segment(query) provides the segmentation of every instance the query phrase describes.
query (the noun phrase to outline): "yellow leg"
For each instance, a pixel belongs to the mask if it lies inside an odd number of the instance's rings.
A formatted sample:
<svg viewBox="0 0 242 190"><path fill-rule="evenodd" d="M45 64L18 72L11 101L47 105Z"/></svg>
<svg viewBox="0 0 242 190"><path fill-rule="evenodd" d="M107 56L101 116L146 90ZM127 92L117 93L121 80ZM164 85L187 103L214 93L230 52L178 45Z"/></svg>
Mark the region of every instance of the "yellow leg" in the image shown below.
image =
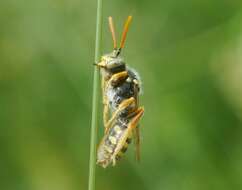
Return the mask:
<svg viewBox="0 0 242 190"><path fill-rule="evenodd" d="M138 124L134 130L133 130L135 142L135 152L136 160L139 161L140 161L140 129ZM140 108L143 109L143 113L144 112L144 108ZM139 111L139 109L136 110Z"/></svg>
<svg viewBox="0 0 242 190"><path fill-rule="evenodd" d="M104 127L106 128L108 122L109 112L109 107L105 91L106 91L106 82L104 78L102 78L102 87L103 103L103 119Z"/></svg>
<svg viewBox="0 0 242 190"><path fill-rule="evenodd" d="M104 104L103 113L103 121L105 130L105 132L108 125L109 110L109 106L106 104Z"/></svg>
<svg viewBox="0 0 242 190"><path fill-rule="evenodd" d="M103 119L105 130L105 135L108 130L109 129L112 122L116 116L114 117L113 118L111 122L108 121L109 115L109 105L108 100L106 95L106 91L109 85L111 85L115 86L122 82L124 79L125 81L128 76L128 75L127 71L123 71L125 72L122 72L115 74L107 81L103 78L102 79L102 84L103 102L103 107L104 105L103 114Z"/></svg>
<svg viewBox="0 0 242 190"><path fill-rule="evenodd" d="M112 157L113 165L115 165L116 157L118 153L119 153L126 142L126 139L129 137L133 130L137 127L138 123L144 112L144 108L142 107L141 107L137 109L137 113L130 122L127 127L127 130L125 132L117 145L117 146L114 152Z"/></svg>
<svg viewBox="0 0 242 190"><path fill-rule="evenodd" d="M133 131L133 135L135 142L135 156L137 161L140 161L140 130L138 124ZM140 112L140 108L137 109L137 110L131 113L130 114L128 117L128 118L132 118L133 117Z"/></svg>
<svg viewBox="0 0 242 190"><path fill-rule="evenodd" d="M120 72L113 75L109 80L107 86L112 85L112 86L116 86L122 82L123 81L127 79L128 77L128 72L126 71L122 71L124 72Z"/></svg>
<svg viewBox="0 0 242 190"><path fill-rule="evenodd" d="M117 118L118 114L129 106L133 103L135 103L135 99L132 97L128 99L127 99L122 102L121 103L117 109L113 114L109 121L108 122L106 126L105 133L109 130L112 125L113 121Z"/></svg>

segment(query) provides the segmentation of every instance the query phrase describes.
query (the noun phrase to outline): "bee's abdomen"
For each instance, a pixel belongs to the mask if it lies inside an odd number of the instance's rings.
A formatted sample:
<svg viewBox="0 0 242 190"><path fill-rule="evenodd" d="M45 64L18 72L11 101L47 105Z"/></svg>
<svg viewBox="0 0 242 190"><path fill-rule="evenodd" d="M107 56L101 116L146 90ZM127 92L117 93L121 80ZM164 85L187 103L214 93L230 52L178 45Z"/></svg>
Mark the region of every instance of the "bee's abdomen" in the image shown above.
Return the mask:
<svg viewBox="0 0 242 190"><path fill-rule="evenodd" d="M123 126L119 125L116 124L115 126L111 128L107 137L105 141L105 145L111 147L113 150L113 152L116 147L125 129Z"/></svg>
<svg viewBox="0 0 242 190"><path fill-rule="evenodd" d="M127 124L124 120L120 119L115 123L114 127L112 127L106 136L103 140L103 142L99 148L98 151L98 156L100 160L104 159L108 161L106 162L111 162L111 159L120 140L124 133L127 128ZM128 146L131 142L131 137L128 137L123 145L121 149L118 153L115 158L117 160L119 160L127 150Z"/></svg>

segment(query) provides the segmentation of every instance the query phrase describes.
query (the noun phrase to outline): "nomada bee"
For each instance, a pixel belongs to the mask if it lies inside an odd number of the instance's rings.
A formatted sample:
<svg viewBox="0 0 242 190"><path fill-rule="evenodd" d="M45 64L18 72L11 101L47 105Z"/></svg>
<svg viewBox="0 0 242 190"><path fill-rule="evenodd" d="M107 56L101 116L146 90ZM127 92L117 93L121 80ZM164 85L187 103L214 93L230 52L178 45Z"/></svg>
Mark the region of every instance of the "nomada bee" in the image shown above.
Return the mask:
<svg viewBox="0 0 242 190"><path fill-rule="evenodd" d="M129 16L124 26L119 49L117 45L112 17L109 17L109 27L112 35L113 45L113 51L109 54L102 56L100 62L96 64L100 69L102 78L103 110L103 118L105 130L105 133L98 147L97 154L97 164L98 164L105 168L110 164L115 165L117 160L120 160L121 156L125 153L133 137L135 137L136 159L139 160L140 156L140 137L138 123L144 112L144 108L139 106L139 101L138 101L141 83L138 73L127 67L126 64L120 54L124 46L128 30L132 17Z"/></svg>

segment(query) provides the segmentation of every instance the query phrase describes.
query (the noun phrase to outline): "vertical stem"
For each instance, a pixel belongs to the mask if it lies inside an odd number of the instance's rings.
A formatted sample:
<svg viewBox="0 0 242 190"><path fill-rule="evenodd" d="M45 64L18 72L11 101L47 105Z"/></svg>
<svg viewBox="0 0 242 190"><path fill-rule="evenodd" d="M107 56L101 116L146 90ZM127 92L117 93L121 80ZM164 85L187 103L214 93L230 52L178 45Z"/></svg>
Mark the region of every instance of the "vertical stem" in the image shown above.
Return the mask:
<svg viewBox="0 0 242 190"><path fill-rule="evenodd" d="M89 177L88 190L95 190L95 179L96 161L96 157L97 131L98 115L98 111L99 83L99 71L97 67L94 67L93 89L92 108L92 116L91 129L90 150L89 171ZM97 14L96 33L95 54L95 63L99 62L101 50L101 39L102 19L102 0L97 0Z"/></svg>

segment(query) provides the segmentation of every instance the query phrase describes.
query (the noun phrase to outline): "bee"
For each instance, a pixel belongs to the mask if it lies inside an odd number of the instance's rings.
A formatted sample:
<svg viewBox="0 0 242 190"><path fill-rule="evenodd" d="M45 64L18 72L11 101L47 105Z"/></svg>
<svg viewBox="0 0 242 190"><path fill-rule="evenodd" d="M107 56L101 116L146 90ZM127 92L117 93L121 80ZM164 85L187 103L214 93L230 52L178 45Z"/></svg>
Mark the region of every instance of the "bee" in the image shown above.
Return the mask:
<svg viewBox="0 0 242 190"><path fill-rule="evenodd" d="M102 56L100 62L96 64L100 69L102 80L103 107L103 120L105 129L105 133L98 147L97 154L97 164L98 164L105 168L110 164L115 165L117 160L119 160L125 152L133 137L135 137L136 159L139 160L140 156L140 137L138 123L144 112L144 108L139 106L138 100L141 86L140 78L137 72L127 66L120 54L124 46L129 26L133 16L129 16L125 23L119 48L117 48L117 44L112 17L109 17L109 27L111 32L113 43L113 51L109 54Z"/></svg>

